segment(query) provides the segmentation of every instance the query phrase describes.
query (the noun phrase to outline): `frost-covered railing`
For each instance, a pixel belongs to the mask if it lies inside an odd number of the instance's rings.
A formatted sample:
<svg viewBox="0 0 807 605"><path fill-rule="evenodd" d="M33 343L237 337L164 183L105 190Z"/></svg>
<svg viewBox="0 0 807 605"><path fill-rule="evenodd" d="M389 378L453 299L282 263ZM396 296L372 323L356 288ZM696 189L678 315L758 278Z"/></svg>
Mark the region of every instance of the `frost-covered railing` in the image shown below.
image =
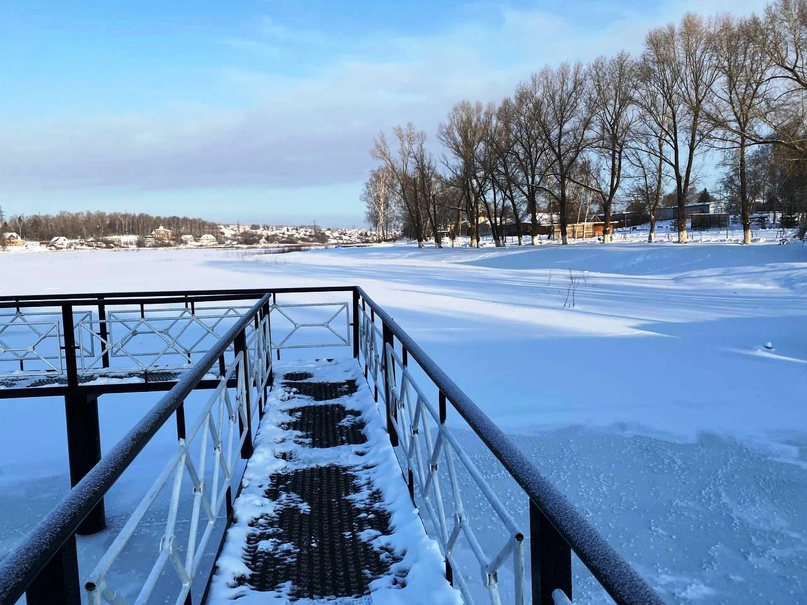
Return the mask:
<svg viewBox="0 0 807 605"><path fill-rule="evenodd" d="M270 297L268 293L248 309L152 409L87 474L14 552L0 562L0 604L14 603L25 592L28 604L80 603L76 536L85 520L97 509L106 493L170 418L176 419L177 448L166 466L85 583L90 602L127 603L109 572L142 523L153 524L155 517L164 519L163 531L154 546L155 559L134 602L147 602L155 586L164 587L166 577L162 570L170 563L179 584L176 603L191 602L190 591L195 581L204 591L212 564L211 537L218 531L223 533L244 466L242 460L252 454L252 440L257 427L255 414L262 415L271 378ZM209 395L190 428L185 421L188 402L200 383L209 377L213 368L220 372L218 383ZM200 563L207 556L207 572L200 578ZM125 564L133 565L130 557Z"/></svg>
<svg viewBox="0 0 807 605"><path fill-rule="evenodd" d="M165 525L155 560L134 602L143 603L148 602L159 582L163 586L167 583L161 576L168 563L179 581L179 593L172 600L183 604L190 594L192 585L205 555L210 555L206 548L217 526L222 529L231 510L233 485L240 455L250 456L251 419L264 411L264 388L268 385L271 369L269 314L256 316L258 324L253 332L252 355L248 354L242 336L235 339L237 353L206 402L201 413L189 431L180 426L177 451L132 514L119 534L85 582L89 602L94 604L109 603L120 605L127 603L110 574L114 565L120 558L151 510L158 507L164 510ZM171 487L168 503L157 499L169 483ZM183 532L179 526L184 519L190 526ZM181 514L183 504L191 510ZM234 381L235 389L229 386Z"/></svg>
<svg viewBox="0 0 807 605"><path fill-rule="evenodd" d="M33 375L64 372L64 364L61 321L57 314L44 311L23 311L19 309L0 309L0 374L9 373ZM88 321L91 317L91 313L85 312L77 315L78 322ZM92 350L82 350L81 354L92 354Z"/></svg>
<svg viewBox="0 0 807 605"><path fill-rule="evenodd" d="M482 580L493 603L500 603L499 578L503 564L509 560L512 577L514 603L524 605L527 594L524 567L524 533L517 525L511 514L501 502L446 424L447 413L445 396L438 396L438 406L431 400L417 383L408 368L405 349L400 355L388 341L385 347L383 330L374 323L374 313L362 307L360 326L360 347L373 383L383 385L381 397L392 411L388 416L388 425L397 437L403 471L412 494L418 493L420 510L425 512L447 563L447 572L461 592L466 603L473 604L473 592L464 574L452 571L458 568L454 552L459 540L466 540L482 572ZM484 497L501 525L499 544L482 544L473 524L482 521L468 516L463 501L466 496L471 498ZM457 465L462 466L473 482L474 490L463 495L457 471Z"/></svg>
<svg viewBox="0 0 807 605"><path fill-rule="evenodd" d="M103 497L168 419L176 418L178 447L159 482L172 489L171 496L153 501L169 513L162 519L162 550L158 550L150 582L169 573L155 571L170 566L181 587L178 602L199 602L199 592L184 593L193 570L198 573L206 524L223 516L213 506L229 480L230 493L223 499L226 512L240 472L222 468L227 443L248 456L254 427L251 411L261 413L271 376L271 357L282 349L323 348L350 345L378 399L383 401L391 443L396 447L413 496L420 501L427 525L447 557L446 573L472 603L472 583L451 563L457 547L462 541L481 565L480 579L494 604L502 594L509 601L559 605L572 596L572 551L617 603L654 604L662 601L522 453L393 320L358 287L327 287L323 288L85 295L74 296L0 297L0 312L56 308L61 314L65 367L70 378L65 395L72 478L74 461L69 427L81 423L100 387L78 384L77 359L81 356L74 317L94 307L98 309L98 326L106 325L108 308L135 304L142 306L183 303L193 313L198 304L232 306L234 301L259 301L233 322L220 339L178 378L178 382L103 459L84 456L81 480L59 506L40 523L18 549L0 562L0 605L11 605L25 592L29 605L81 602L75 534L103 530L103 509L98 517L102 526L81 530L102 505ZM519 527L509 510L485 484L456 437L458 429L471 429L523 491L529 508L529 528ZM502 529L497 540L479 539L479 519L472 519L466 504L480 499L489 502ZM203 420L187 432L184 419L186 399L199 386L213 382L216 389L207 401ZM123 603L122 597L113 596L114 582L106 571L113 569L105 558L92 577L92 598L110 597L110 602ZM179 528L174 490L190 495L192 521ZM461 484L455 479L461 471L472 479ZM238 432L231 443L228 437L237 420ZM334 292L353 301L333 302ZM213 488L215 468L220 468L218 482ZM115 548L123 550L124 536ZM327 293L331 300L317 300Z"/></svg>
<svg viewBox="0 0 807 605"><path fill-rule="evenodd" d="M649 605L663 603L645 581L612 549L574 506L540 473L535 466L379 305L372 301L361 288L356 288L353 313L360 318L359 351L355 352L377 397L384 404L388 430L412 495L421 510L426 510L427 531L439 544L446 559L446 575L461 591L466 602L473 603L473 581L480 582L494 604L500 603L503 592L518 605L528 602L538 605L563 605L572 599L572 552L576 555L616 603ZM472 430L524 492L529 506L529 529L519 528L454 437L457 427ZM500 525L499 540L483 544L477 537L477 528L491 520L471 517L464 503L482 498L488 502ZM455 564L456 549L463 538L482 570L477 580L465 578ZM529 534L529 574L524 571L524 533ZM460 485L456 478L461 467L471 479ZM412 359L420 371L417 377L412 373ZM437 404L427 396L435 392ZM512 583L505 592L505 582Z"/></svg>
<svg viewBox="0 0 807 605"><path fill-rule="evenodd" d="M55 377L66 374L73 366L78 377L111 377L137 374L147 378L156 374L183 370L193 365L248 308L249 304L236 302L261 295L248 290L231 293L220 291L185 293L180 292L115 294L56 299L48 296L0 299L0 378ZM278 290L274 292L271 304L273 348L277 351L284 349L350 346L351 337L349 302L300 303L277 300ZM225 299L231 301L226 305L214 304Z"/></svg>
<svg viewBox="0 0 807 605"><path fill-rule="evenodd" d="M243 306L161 308L125 309L109 312L104 320L91 316L75 323L78 356L77 365L80 374L103 370L107 374L131 372L167 371L185 368L199 359L249 307Z"/></svg>

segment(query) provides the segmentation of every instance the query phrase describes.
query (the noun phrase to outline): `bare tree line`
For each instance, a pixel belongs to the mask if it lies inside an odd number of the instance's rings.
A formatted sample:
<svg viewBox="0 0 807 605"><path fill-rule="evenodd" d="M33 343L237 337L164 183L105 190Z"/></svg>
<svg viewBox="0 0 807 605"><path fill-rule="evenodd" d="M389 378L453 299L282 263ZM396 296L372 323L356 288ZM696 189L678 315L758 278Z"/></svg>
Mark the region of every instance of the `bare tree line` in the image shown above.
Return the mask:
<svg viewBox="0 0 807 605"><path fill-rule="evenodd" d="M157 227L162 226L172 231L176 237L186 234L193 235L197 238L206 233L218 234L218 226L214 223L197 218L173 216L154 216L143 213L93 212L88 211L76 213L63 212L53 215L44 214L28 215L21 214L9 216L8 220L0 230L14 231L24 239L45 241L61 235L71 239L99 239L116 235L135 235L141 237L149 236Z"/></svg>
<svg viewBox="0 0 807 605"><path fill-rule="evenodd" d="M603 242L612 241L614 211L620 208L642 213L650 223L649 241L653 242L659 206L676 205L678 243L688 242L685 206L690 202L704 166L715 153L722 157L722 195L741 220L744 244L751 243L752 212L758 203L800 223L800 236L804 238L807 210L804 187L807 171L807 0L775 0L762 14L739 18L727 15L707 19L696 14L686 14L680 22L648 31L642 54L634 57L626 52L600 57L586 65L578 62L545 67L517 86L513 94L496 105L464 100L456 104L438 128L439 158L427 150L426 133L410 123L393 128L390 139L382 131L376 138L370 155L380 163L371 173L362 196L369 220L382 239L398 228L422 246L429 238L440 248L444 234L456 234L463 225L473 246L478 246L480 224L486 224L496 245L503 246L507 233L528 234L532 244L556 224L563 244L568 242L567 225L596 211L603 222Z"/></svg>

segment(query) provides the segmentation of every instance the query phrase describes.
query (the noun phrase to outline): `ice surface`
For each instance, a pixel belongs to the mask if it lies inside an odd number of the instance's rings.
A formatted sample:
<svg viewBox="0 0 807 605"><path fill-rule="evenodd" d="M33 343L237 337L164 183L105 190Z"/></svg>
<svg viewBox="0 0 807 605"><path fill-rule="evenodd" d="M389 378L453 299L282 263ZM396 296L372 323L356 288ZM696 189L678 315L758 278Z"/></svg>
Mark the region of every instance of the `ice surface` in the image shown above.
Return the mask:
<svg viewBox="0 0 807 605"><path fill-rule="evenodd" d="M296 253L277 258L222 251L69 252L54 254L0 254L1 294L160 289L341 285L360 284L520 446L611 542L670 603L807 603L807 407L807 248L799 244L744 246L697 242L687 245L630 243L438 250L402 245ZM5 519L0 547L7 551L67 484L63 421L60 401L0 401L0 480L3 510L14 510L14 520ZM103 446L110 445L148 404L142 397L116 401L101 402ZM582 571L575 585L575 602L599 602L592 582ZM517 514L524 503L492 464L488 472L501 483L506 502ZM130 500L124 493L110 503L118 513ZM563 306L574 278L575 307ZM138 485L134 472L126 485Z"/></svg>

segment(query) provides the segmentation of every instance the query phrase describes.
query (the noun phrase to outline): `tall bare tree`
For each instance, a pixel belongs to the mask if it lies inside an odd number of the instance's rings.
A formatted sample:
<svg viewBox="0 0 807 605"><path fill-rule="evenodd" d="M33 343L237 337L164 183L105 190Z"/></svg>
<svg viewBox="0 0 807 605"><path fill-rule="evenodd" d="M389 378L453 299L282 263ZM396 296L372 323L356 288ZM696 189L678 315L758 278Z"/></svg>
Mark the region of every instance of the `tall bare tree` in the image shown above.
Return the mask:
<svg viewBox="0 0 807 605"><path fill-rule="evenodd" d="M479 247L479 228L485 192L489 184L491 166L487 159L489 134L493 118L493 106L463 101L453 107L445 122L440 124L437 136L449 154L444 159L444 163L450 174L450 181L460 189L472 247Z"/></svg>
<svg viewBox="0 0 807 605"><path fill-rule="evenodd" d="M717 67L719 76L713 88L714 93L706 107L710 118L716 127L713 137L728 156L728 160L736 166L736 174L739 181L737 191L743 229L743 244L751 244L751 207L753 200L749 192L747 162L749 149L754 143L765 139L764 125L771 102L771 84L770 73L772 66L770 56L758 43L763 34L763 26L757 16L736 20L729 16L723 16L717 23L712 46L712 59Z"/></svg>
<svg viewBox="0 0 807 605"><path fill-rule="evenodd" d="M594 116L592 126L594 159L592 163L591 178L588 185L595 193L604 215L603 241L609 244L612 240L611 218L613 205L622 181L625 152L636 123L638 113L635 109L633 95L636 76L635 63L627 52L621 52L612 58L600 57L593 62L589 70L591 82L591 104Z"/></svg>
<svg viewBox="0 0 807 605"><path fill-rule="evenodd" d="M426 139L425 133L420 133L416 140L414 151L415 183L418 198L422 207L425 211L431 231L435 247L442 248L440 227L444 217L440 193L441 181L434 158L426 149L425 143Z"/></svg>
<svg viewBox="0 0 807 605"><path fill-rule="evenodd" d="M424 205L417 182L415 153L420 141L425 138L425 133L416 130L411 122L404 127L396 126L393 131L397 144L395 152L391 150L384 133L380 132L376 137L371 155L375 159L379 161L389 170L393 177L398 195L404 212L405 228L417 242L419 247L424 247L427 220L424 210Z"/></svg>
<svg viewBox="0 0 807 605"><path fill-rule="evenodd" d="M497 109L492 135L491 146L494 168L492 174L492 185L500 192L503 199L503 204L509 204L509 213L502 209L502 215L508 215L514 225L519 246L523 245L522 228L522 217L525 197L523 187L518 186L519 181L523 182L520 172L520 164L517 157L515 137L513 135L512 122L513 116L511 111L512 103L506 100Z"/></svg>
<svg viewBox="0 0 807 605"><path fill-rule="evenodd" d="M687 193L693 181L697 150L705 143L713 128L713 124L705 118L704 108L718 75L717 67L711 57L712 30L702 18L694 14L686 14L678 27L672 24L650 31L646 37L645 48L640 64L640 89L636 100L643 108L664 143L663 161L668 165L674 178L678 217L678 243L687 243L686 212ZM657 100L660 96L667 111L659 115L652 106Z"/></svg>
<svg viewBox="0 0 807 605"><path fill-rule="evenodd" d="M568 243L567 233L569 189L581 155L591 144L590 127L593 117L589 100L588 75L580 62L573 64L563 63L556 69L546 67L532 77L538 93L535 122L546 143L550 160L549 181L543 190L557 202L560 220L560 230L563 245Z"/></svg>
<svg viewBox="0 0 807 605"><path fill-rule="evenodd" d="M371 171L368 181L365 183L361 198L365 205L365 215L367 220L375 229L377 242L389 240L394 229L395 216L393 175L390 169L384 165Z"/></svg>
<svg viewBox="0 0 807 605"><path fill-rule="evenodd" d="M546 180L550 161L548 146L542 131L538 127L536 119L542 109L539 96L538 80L535 76L528 81L518 86L513 99L505 99L499 109L499 121L506 124L511 134L513 142L511 154L514 161L513 184L526 202L530 223L531 244L536 245L538 241L540 223L539 218L538 199Z"/></svg>

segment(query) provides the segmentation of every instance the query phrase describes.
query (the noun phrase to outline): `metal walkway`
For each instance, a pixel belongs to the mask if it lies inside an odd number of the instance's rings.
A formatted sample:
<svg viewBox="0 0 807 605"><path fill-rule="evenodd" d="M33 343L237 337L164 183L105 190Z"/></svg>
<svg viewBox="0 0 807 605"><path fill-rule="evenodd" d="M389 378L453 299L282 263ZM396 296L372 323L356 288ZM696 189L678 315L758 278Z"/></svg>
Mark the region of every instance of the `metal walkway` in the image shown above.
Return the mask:
<svg viewBox="0 0 807 605"><path fill-rule="evenodd" d="M264 418L256 440L256 448L246 472L242 491L235 503L235 527L228 534L208 602L215 603L238 598L254 592L267 593L266 598L298 599L365 603L374 587L399 588L406 585L407 566L402 564L403 553L395 552L388 498L373 473L376 465L378 442L368 441L368 422L383 422L353 359L339 362L327 361L305 364L275 364L276 377L269 408L277 411ZM398 474L400 493L407 494L403 478ZM393 455L388 439L384 447ZM242 572L230 572L243 564Z"/></svg>

